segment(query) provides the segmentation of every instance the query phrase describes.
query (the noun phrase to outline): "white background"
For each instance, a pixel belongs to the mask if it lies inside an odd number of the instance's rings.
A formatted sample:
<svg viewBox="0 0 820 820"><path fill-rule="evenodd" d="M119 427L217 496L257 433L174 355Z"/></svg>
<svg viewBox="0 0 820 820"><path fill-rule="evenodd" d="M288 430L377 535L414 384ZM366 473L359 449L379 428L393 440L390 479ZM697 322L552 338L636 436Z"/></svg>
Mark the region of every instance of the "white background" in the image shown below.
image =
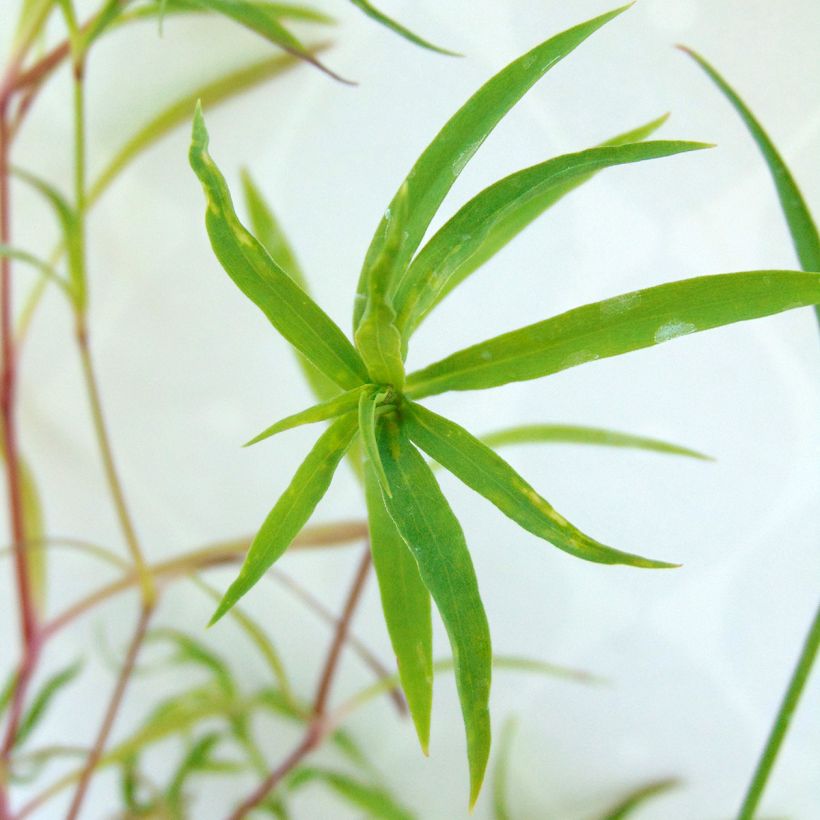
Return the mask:
<svg viewBox="0 0 820 820"><path fill-rule="evenodd" d="M497 651L582 667L610 681L595 687L499 671L494 680L492 710L497 731L507 716L518 717L510 783L513 818L592 819L626 790L654 777L679 776L685 785L643 811L646 820L697 820L732 816L742 796L816 604L820 573L818 340L813 314L805 310L681 339L646 351L491 391L438 396L428 403L478 434L506 424L549 421L598 425L670 439L716 456L715 464L628 451L559 446L510 449L508 459L567 517L608 544L685 564L677 571L654 572L581 563L523 532L450 476L442 486L462 520L478 573ZM717 142L715 150L606 171L547 214L442 305L416 337L409 364L418 367L473 342L580 304L644 286L702 274L797 265L766 168L738 118L697 67L671 45L685 41L716 64L769 128L817 213L820 209L820 108L818 102L820 6L812 0L642 0L554 69L494 132L455 185L436 225L476 191L507 173L561 152L583 148L670 110L674 114L659 136ZM91 330L117 453L145 549L154 561L210 540L253 532L316 437L317 428L303 428L247 451L238 447L250 434L311 400L286 345L220 270L204 236L202 193L186 162L185 128L145 155L112 189L90 219ZM453 60L414 48L338 1L322 4L341 18L327 62L360 85L346 88L305 67L209 114L213 154L234 185L247 164L282 219L322 305L346 330L359 264L381 213L413 161L453 111L491 74L542 39L611 7L600 0L565 2L466 0L381 3L411 27L468 56ZM24 360L21 439L42 483L50 532L122 546L102 485L66 309L53 293L39 315ZM161 40L150 23L113 36L99 45L89 73L92 175L159 105L226 69L268 53L259 38L214 20L169 20ZM466 818L467 777L460 717L451 677L437 680L431 759L421 757L409 722L398 723L386 702L373 703L349 724L400 798L424 819ZM113 679L100 645L119 653L132 629L136 601L123 597L74 627L48 655L47 671L83 654L86 672L34 740L88 742ZM764 802L767 814L804 820L820 817L820 679L808 688ZM278 587L262 583L247 599L249 608L269 626L300 690L309 695L330 636L325 626ZM68 79L64 72L47 88L14 158L69 188L71 147ZM341 605L358 553L350 550L286 556L280 564L332 607ZM103 566L63 552L50 573L52 611L110 577ZM248 688L265 683L265 667L228 621L206 637L233 661ZM41 250L53 239L48 213L17 186L16 243ZM181 586L164 600L159 619L200 634L212 602ZM362 516L363 499L345 466L315 516L321 521ZM197 818L219 818L252 784L216 780L198 794ZM372 580L354 629L386 659L389 649ZM115 733L123 737L170 680L139 677ZM349 816L316 789L293 803L296 818ZM3 668L9 668L15 626L7 577L2 588ZM88 804L88 818L112 813L114 779L99 778ZM284 757L297 736L267 723L263 742L272 763ZM369 683L368 671L347 654L336 696ZM16 2L4 0L0 34L8 41ZM152 770L161 777L174 749L161 746ZM491 817L489 788L473 816ZM439 628L435 654L449 652ZM41 816L63 816L57 800ZM224 588L232 571L210 576Z"/></svg>

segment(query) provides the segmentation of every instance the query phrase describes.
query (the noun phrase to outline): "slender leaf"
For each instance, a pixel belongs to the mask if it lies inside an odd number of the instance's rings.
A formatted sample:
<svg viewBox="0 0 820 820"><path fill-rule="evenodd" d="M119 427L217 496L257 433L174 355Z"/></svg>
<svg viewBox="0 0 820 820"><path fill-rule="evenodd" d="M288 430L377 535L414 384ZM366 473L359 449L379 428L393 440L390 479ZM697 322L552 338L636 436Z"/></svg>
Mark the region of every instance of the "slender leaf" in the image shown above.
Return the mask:
<svg viewBox="0 0 820 820"><path fill-rule="evenodd" d="M494 820L511 820L512 816L509 809L509 763L512 741L516 728L516 720L508 719L503 726L496 756L496 761L493 773L493 814Z"/></svg>
<svg viewBox="0 0 820 820"><path fill-rule="evenodd" d="M17 678L17 673L12 671L7 678L0 693L0 719L4 715L9 705L12 696L15 690Z"/></svg>
<svg viewBox="0 0 820 820"><path fill-rule="evenodd" d="M398 324L407 337L420 322L473 268L470 264L473 255L484 251L488 235L496 247L501 247L502 231L510 224L517 225L523 213L529 216L534 200L540 206L545 196L551 196L605 168L660 158L709 147L701 143L673 141L657 141L610 147L598 147L557 157L513 174L485 189L459 210L433 237L415 258L397 284L395 301L401 308Z"/></svg>
<svg viewBox="0 0 820 820"><path fill-rule="evenodd" d="M310 294L306 277L282 228L247 170L243 169L242 180L245 202L254 234L273 259L306 293ZM304 357L297 352L297 359L307 382L318 401L325 402L338 394L338 387Z"/></svg>
<svg viewBox="0 0 820 820"><path fill-rule="evenodd" d="M42 540L45 534L45 524L40 492L35 477L27 460L20 458L21 495L23 515L23 529L26 541L27 565L36 610L41 617L46 612L47 587L47 552L42 547Z"/></svg>
<svg viewBox="0 0 820 820"><path fill-rule="evenodd" d="M227 591L210 622L215 623L263 576L266 571L284 552L306 523L318 503L326 493L336 469L357 431L357 420L354 413L335 421L319 439L268 516L254 539L238 576Z"/></svg>
<svg viewBox="0 0 820 820"><path fill-rule="evenodd" d="M380 483L372 468L365 470L365 487L370 529L371 552L378 582L385 621L397 662L400 680L423 752L428 755L433 691L431 606L430 595L420 576L417 562L386 510L382 497Z"/></svg>
<svg viewBox="0 0 820 820"><path fill-rule="evenodd" d="M275 423L247 442L244 446L251 446L276 434L302 425L314 423L334 418L359 408L360 400L372 395L376 385L367 384L345 392L330 400L314 406L287 417Z"/></svg>
<svg viewBox="0 0 820 820"><path fill-rule="evenodd" d="M208 153L208 136L201 109L198 105L194 121L190 159L192 167L202 183L207 199L206 224L214 251L221 264L237 285L263 312L278 331L326 375L342 388L351 389L369 381L366 369L355 349L337 326L271 258L260 244L242 225L235 213L228 188L224 178Z"/></svg>
<svg viewBox="0 0 820 820"><path fill-rule="evenodd" d="M568 553L588 561L607 564L622 564L644 568L670 568L677 565L653 560L617 550L602 544L583 533L562 516L544 499L505 461L491 449L457 424L417 404L408 402L404 407L404 423L411 440L471 488L486 498L521 527Z"/></svg>
<svg viewBox="0 0 820 820"><path fill-rule="evenodd" d="M13 260L22 262L39 272L47 279L57 284L73 305L74 303L74 297L72 289L69 285L51 265L32 254L24 250L3 244L0 244L0 256L8 257Z"/></svg>
<svg viewBox="0 0 820 820"><path fill-rule="evenodd" d="M376 412L379 405L386 395L385 393L375 393L367 394L363 393L360 398L358 410L359 428L364 451L370 465L374 471L383 492L392 497L392 492L382 464L377 441L377 417Z"/></svg>
<svg viewBox="0 0 820 820"><path fill-rule="evenodd" d="M691 49L679 47L696 61L721 91L740 116L762 153L773 179L801 266L806 271L820 271L820 235L802 194L794 178L779 152L760 123L745 104L711 64Z"/></svg>
<svg viewBox="0 0 820 820"><path fill-rule="evenodd" d="M380 786L364 783L344 773L310 766L300 766L288 780L289 789L294 790L314 782L322 782L352 805L365 812L368 818L380 818L380 820L411 820L415 816L404 808L388 790Z"/></svg>
<svg viewBox="0 0 820 820"><path fill-rule="evenodd" d="M29 43L35 38L47 19L54 5L54 0L23 0L14 38L14 48L16 49Z"/></svg>
<svg viewBox="0 0 820 820"><path fill-rule="evenodd" d="M410 42L423 48L449 56L463 56L454 52L435 45L417 35L398 22L381 12L366 0L349 0L368 16Z"/></svg>
<svg viewBox="0 0 820 820"><path fill-rule="evenodd" d="M358 327L364 312L366 301L365 296L372 266L382 255L391 216L406 185L408 221L405 226L406 236L399 252L391 261L388 279L392 284L409 262L418 247L432 219L454 182L468 162L501 119L544 74L598 29L628 8L624 6L567 30L546 41L511 63L482 86L448 122L416 162L381 221L368 250L360 277L354 307L354 329Z"/></svg>
<svg viewBox="0 0 820 820"><path fill-rule="evenodd" d="M472 563L460 525L426 463L397 424L386 421L379 427L379 445L388 480L394 492L393 498L383 495L386 509L417 561L421 579L432 595L447 630L453 653L457 686L465 725L470 776L470 806L474 805L481 788L490 748L489 696L491 673L491 647L489 630Z"/></svg>
<svg viewBox="0 0 820 820"><path fill-rule="evenodd" d="M591 361L618 355L665 342L683 335L810 305L820 302L820 274L772 270L704 276L648 288L577 308L555 317L494 338L458 352L409 376L405 393L415 399L451 390L483 389L513 382L537 378Z"/></svg>
<svg viewBox="0 0 820 820"><path fill-rule="evenodd" d="M15 745L21 746L31 734L45 715L48 709L57 695L78 676L82 668L82 663L78 661L74 663L47 679L33 700L30 706L21 719L15 740Z"/></svg>
<svg viewBox="0 0 820 820"><path fill-rule="evenodd" d="M212 11L194 0L157 0L153 4L136 8L123 15L122 22L130 22L136 20L160 18L175 15L203 13L208 13ZM250 0L250 4L260 7L273 17L282 20L291 20L308 23L331 24L335 22L332 17L316 9L298 4L266 2L262 0Z"/></svg>
<svg viewBox="0 0 820 820"><path fill-rule="evenodd" d="M544 424L531 424L507 428L492 432L481 437L482 442L493 449L508 445L539 443L564 443L636 449L688 457L701 460L712 461L712 457L691 449L657 439L598 428L572 425Z"/></svg>
<svg viewBox="0 0 820 820"><path fill-rule="evenodd" d="M603 816L600 820L622 820L633 815L636 810L643 807L646 802L679 786L681 782L674 778L670 778L652 782L633 791Z"/></svg>
<svg viewBox="0 0 820 820"><path fill-rule="evenodd" d="M221 690L227 695L235 695L238 691L230 670L225 661L203 643L179 630L171 628L159 628L151 631L147 637L149 641L163 641L171 644L175 651L171 659L175 665L186 664L191 664L202 668L209 672Z"/></svg>

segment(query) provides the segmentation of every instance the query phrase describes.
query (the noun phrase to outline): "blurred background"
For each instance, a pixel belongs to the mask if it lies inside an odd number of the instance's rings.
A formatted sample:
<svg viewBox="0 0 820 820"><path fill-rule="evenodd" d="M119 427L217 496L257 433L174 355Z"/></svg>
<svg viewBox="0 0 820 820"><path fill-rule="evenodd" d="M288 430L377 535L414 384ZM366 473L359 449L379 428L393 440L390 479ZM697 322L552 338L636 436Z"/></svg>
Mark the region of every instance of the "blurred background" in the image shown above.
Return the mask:
<svg viewBox="0 0 820 820"><path fill-rule="evenodd" d="M738 807L816 605L819 585L820 347L813 313L804 310L680 339L658 347L497 390L434 397L428 404L479 434L514 423L558 422L593 425L668 439L712 455L715 463L623 450L547 445L507 450L509 461L568 518L607 544L684 564L676 571L653 572L585 564L526 534L452 477L441 474L442 487L465 526L497 651L580 667L608 680L593 686L499 670L493 682L493 725L518 717L509 782L513 818L591 818L631 787L656 777L680 776L683 786L644 809L646 820L728 818ZM550 72L498 127L457 181L433 229L487 183L550 156L584 148L671 110L660 136L717 142L717 149L608 170L550 211L442 304L417 335L409 364L412 369L482 339L596 299L694 275L797 265L768 172L741 122L699 69L672 45L685 42L713 62L749 103L782 151L816 213L820 213L819 5L813 0L642 0ZM115 449L142 540L152 561L207 542L254 532L311 445L317 429L301 428L246 451L239 445L269 423L312 402L288 347L217 266L204 232L202 192L187 163L187 127L152 149L117 182L90 218L91 328ZM611 8L602 0L557 3L481 0L381 0L381 6L415 31L466 56L452 59L417 49L338 0L314 3L339 18L325 62L360 85L346 88L305 65L209 114L212 153L238 192L240 168L249 168L286 228L321 306L347 330L360 262L382 212L412 163L449 116L491 74L547 36ZM49 533L122 547L102 481L66 307L53 292L37 317L24 355L20 414L23 442L41 482ZM262 39L220 20L168 18L161 38L150 21L106 38L88 66L91 176L151 114L209 77L271 51ZM349 724L400 799L429 820L468 817L463 729L451 675L436 682L431 757L421 756L411 725L376 700ZM87 666L39 736L88 742L114 676L102 645L119 656L132 632L137 600L126 595L76 624L51 651L45 673L83 655ZM766 814L803 820L820 817L820 676L807 691L763 802ZM309 694L331 635L326 625L278 587L262 583L246 598L248 609L269 627L299 690ZM69 75L63 70L46 89L16 148L15 161L71 188L71 131ZM358 549L286 554L280 565L332 609L340 608L357 561ZM74 554L53 552L49 594L54 612L115 574ZM22 247L51 247L51 223L33 194L15 187L14 234ZM180 584L163 602L159 619L201 636L213 602ZM265 680L266 669L227 619L203 637L235 663L249 684ZM315 515L319 522L363 517L364 501L346 465ZM391 655L372 578L353 630L387 661ZM115 731L120 738L173 679L138 675ZM221 817L250 784L213 780L197 793L197 818ZM2 668L8 668L17 637L8 572L2 572ZM356 816L313 790L295 799L295 818ZM108 774L95 780L87 815L110 816L116 779ZM273 723L262 739L271 763L285 757L298 735ZM369 673L348 653L337 685L337 699L370 682ZM8 44L17 4L5 0L0 36ZM176 752L167 744L153 754L159 772ZM208 576L222 589L234 576L229 568ZM436 656L448 656L446 637L437 623ZM492 816L488 792L473 816ZM61 817L59 799L40 816Z"/></svg>

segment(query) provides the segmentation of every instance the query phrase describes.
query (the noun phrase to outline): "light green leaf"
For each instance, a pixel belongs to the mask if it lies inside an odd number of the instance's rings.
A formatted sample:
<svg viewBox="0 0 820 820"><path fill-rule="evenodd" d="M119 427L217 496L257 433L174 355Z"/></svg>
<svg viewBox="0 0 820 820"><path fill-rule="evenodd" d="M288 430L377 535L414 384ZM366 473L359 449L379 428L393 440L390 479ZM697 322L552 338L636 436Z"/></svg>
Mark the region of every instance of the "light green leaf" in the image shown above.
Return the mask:
<svg viewBox="0 0 820 820"><path fill-rule="evenodd" d="M78 661L70 665L47 679L24 714L20 722L15 741L15 746L21 746L31 734L43 718L54 699L60 692L78 676L82 668L82 663Z"/></svg>
<svg viewBox="0 0 820 820"><path fill-rule="evenodd" d="M295 790L314 782L324 783L352 805L365 812L368 818L380 818L380 820L412 820L414 815L400 805L392 794L386 789L380 786L364 783L343 773L310 766L300 766L287 781L290 790Z"/></svg>
<svg viewBox="0 0 820 820"><path fill-rule="evenodd" d="M22 508L23 508L23 528L27 545L27 564L35 606L40 617L46 612L47 587L47 552L42 547L42 540L45 534L45 525L40 492L34 475L27 461L21 457L20 463Z"/></svg>
<svg viewBox="0 0 820 820"><path fill-rule="evenodd" d="M449 56L462 56L454 52L435 45L417 35L396 21L386 15L377 9L370 3L365 0L350 0L353 4L361 10L368 16L384 26L392 30L399 35L410 42L429 50L434 51Z"/></svg>
<svg viewBox="0 0 820 820"><path fill-rule="evenodd" d="M24 250L0 243L0 256L9 258L13 260L21 262L40 272L45 278L57 284L73 305L74 303L74 298L72 290L69 285L51 265L32 254Z"/></svg>
<svg viewBox="0 0 820 820"><path fill-rule="evenodd" d="M345 392L327 401L287 417L275 423L247 442L244 446L250 446L279 433L303 425L328 420L352 411L359 407L360 399L373 394L377 386L367 384Z"/></svg>
<svg viewBox="0 0 820 820"><path fill-rule="evenodd" d="M646 802L679 786L681 781L671 778L652 782L633 791L616 806L608 811L600 820L624 820L632 815L637 809L642 807Z"/></svg>
<svg viewBox="0 0 820 820"><path fill-rule="evenodd" d="M237 688L230 670L225 662L214 652L203 643L179 630L171 628L158 628L151 631L147 636L148 642L161 641L170 643L175 650L170 660L173 665L190 664L201 667L211 674L222 692L229 696L237 694Z"/></svg>
<svg viewBox="0 0 820 820"><path fill-rule="evenodd" d="M387 279L392 285L412 258L442 201L465 166L500 120L543 75L599 28L629 7L625 6L567 30L541 44L511 63L482 86L448 122L416 162L381 221L368 250L359 280L354 308L354 329L358 327L364 312L371 267L382 255L391 216L401 196L406 196L408 219L404 228L406 235L399 251L391 261Z"/></svg>
<svg viewBox="0 0 820 820"><path fill-rule="evenodd" d="M23 0L14 38L14 50L24 47L32 41L42 29L53 8L54 0Z"/></svg>
<svg viewBox="0 0 820 820"><path fill-rule="evenodd" d="M537 378L588 362L659 344L687 334L742 321L758 318L820 302L820 274L773 270L706 276L655 286L577 308L552 318L491 339L460 351L409 376L405 393L414 399L451 390L483 389L513 382Z"/></svg>
<svg viewBox="0 0 820 820"><path fill-rule="evenodd" d="M510 224L518 227L522 214L529 218L534 201L541 208L545 197L554 197L600 170L610 167L664 157L709 147L701 143L673 141L657 141L610 147L598 147L557 157L513 174L485 189L464 206L440 229L420 252L397 282L395 301L402 309L397 323L406 338L434 307L476 268L470 264L474 255L485 251L488 239L496 249L503 246L504 232ZM506 238L511 239L516 233L507 233Z"/></svg>
<svg viewBox="0 0 820 820"><path fill-rule="evenodd" d="M508 719L503 726L499 743L493 775L493 814L494 820L512 820L512 816L509 810L508 784L509 776L509 763L512 741L516 728L516 720Z"/></svg>
<svg viewBox="0 0 820 820"><path fill-rule="evenodd" d="M421 579L432 595L446 628L453 652L456 680L466 732L470 779L470 806L475 805L483 780L490 748L489 694L491 675L491 647L489 629L469 552L459 523L426 463L398 425L386 419L379 427L379 446L388 481L394 492L393 497L383 496L386 509L417 562Z"/></svg>
<svg viewBox="0 0 820 820"><path fill-rule="evenodd" d="M492 450L459 425L417 404L409 402L403 406L403 423L412 441L472 489L482 495L521 527L571 555L597 563L626 565L645 568L670 568L677 565L648 559L608 547L584 534L562 516L544 499L505 461Z"/></svg>
<svg viewBox="0 0 820 820"><path fill-rule="evenodd" d="M374 471L383 492L392 497L392 491L389 485L380 456L377 440L377 409L386 397L388 393L362 393L360 399L358 407L358 415L359 427L363 448L370 465Z"/></svg>
<svg viewBox="0 0 820 820"><path fill-rule="evenodd" d="M335 421L321 437L296 472L290 484L271 511L254 539L238 576L226 593L210 622L215 623L249 590L254 586L267 570L285 551L308 520L319 501L326 493L336 469L357 431L357 420L354 413Z"/></svg>
<svg viewBox="0 0 820 820"><path fill-rule="evenodd" d="M265 314L277 330L327 376L342 388L351 389L369 381L366 369L355 349L339 328L271 258L262 246L244 227L236 216L226 181L208 153L208 135L200 107L195 114L190 155L191 165L201 182L207 198L206 224L214 252L225 270L238 286Z"/></svg>
<svg viewBox="0 0 820 820"><path fill-rule="evenodd" d="M774 181L781 204L801 266L806 271L820 271L820 236L816 225L794 178L777 149L762 126L738 95L709 63L697 53L685 47L680 48L695 60L718 87L738 113L754 139L764 157ZM820 318L820 308L818 308L818 318Z"/></svg>
<svg viewBox="0 0 820 820"><path fill-rule="evenodd" d="M1 719L7 709L15 689L17 677L17 673L13 670L8 676L5 683L0 691L0 717Z"/></svg>
<svg viewBox="0 0 820 820"><path fill-rule="evenodd" d="M701 460L712 461L711 457L691 449L657 439L598 428L573 425L543 424L531 424L506 428L481 436L481 442L494 449L507 445L541 443L564 443L636 449L683 456Z"/></svg>
<svg viewBox="0 0 820 820"><path fill-rule="evenodd" d="M208 13L212 11L194 0L157 0L151 5L138 7L123 15L120 21L129 22L135 20L161 18L177 14ZM260 7L270 15L280 20L291 20L308 23L331 24L335 22L333 18L316 9L297 4L265 2L261 0L249 0L250 4Z"/></svg>
<svg viewBox="0 0 820 820"><path fill-rule="evenodd" d="M268 252L272 258L306 293L310 294L306 277L282 228L247 170L242 170L242 181L245 201L253 233ZM302 354L297 353L297 359L307 382L316 398L321 402L327 401L338 394L338 387L315 367Z"/></svg>
<svg viewBox="0 0 820 820"><path fill-rule="evenodd" d="M365 486L369 520L371 551L379 588L386 625L397 661L400 680L423 752L428 755L433 691L431 605L429 592L422 581L416 560L398 531L384 505L379 481L372 468L365 470Z"/></svg>

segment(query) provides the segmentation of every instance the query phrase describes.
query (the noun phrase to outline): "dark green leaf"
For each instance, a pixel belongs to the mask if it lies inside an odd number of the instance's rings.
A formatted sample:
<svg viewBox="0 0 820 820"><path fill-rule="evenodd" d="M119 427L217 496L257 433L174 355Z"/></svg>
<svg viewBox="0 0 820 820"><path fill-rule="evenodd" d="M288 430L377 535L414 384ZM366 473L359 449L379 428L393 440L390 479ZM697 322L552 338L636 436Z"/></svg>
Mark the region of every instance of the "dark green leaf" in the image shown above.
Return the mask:
<svg viewBox="0 0 820 820"><path fill-rule="evenodd" d="M388 481L393 489L393 498L383 495L386 509L416 559L422 581L431 593L447 630L454 657L456 679L467 737L467 749L470 773L470 806L474 805L482 784L490 746L489 694L491 674L491 649L489 629L469 552L459 523L426 463L397 424L387 420L379 426L379 446Z"/></svg>
<svg viewBox="0 0 820 820"><path fill-rule="evenodd" d="M349 0L368 16L395 32L408 41L424 48L443 54L450 56L462 56L456 53L437 46L422 38L411 31L399 23L381 12L366 0Z"/></svg>
<svg viewBox="0 0 820 820"><path fill-rule="evenodd" d="M492 450L457 424L417 404L408 402L403 408L403 421L411 440L468 486L486 498L521 527L568 553L589 561L607 564L622 564L645 568L669 568L677 565L652 560L611 548L596 541L579 530L558 513L505 461Z"/></svg>
<svg viewBox="0 0 820 820"><path fill-rule="evenodd" d="M322 782L331 788L340 796L359 809L365 811L368 818L378 818L382 820L411 820L414 816L397 802L388 790L380 786L364 783L343 773L315 767L303 766L295 771L288 781L289 789L293 790L314 782Z"/></svg>
<svg viewBox="0 0 820 820"><path fill-rule="evenodd" d="M646 802L679 786L681 781L671 778L657 781L641 787L632 792L616 806L608 811L601 820L624 820L632 815L637 809L642 807Z"/></svg>
<svg viewBox="0 0 820 820"><path fill-rule="evenodd" d="M381 460L377 440L377 409L386 395L385 393L375 393L367 394L363 393L360 398L358 412L359 429L364 452L369 465L374 471L383 492L391 497L392 493Z"/></svg>
<svg viewBox="0 0 820 820"><path fill-rule="evenodd" d="M588 362L655 345L694 332L761 317L820 302L820 274L774 270L704 276L648 288L577 308L555 317L494 338L458 352L409 376L405 393L415 399L451 390L483 389L513 382L537 378Z"/></svg>
<svg viewBox="0 0 820 820"><path fill-rule="evenodd" d="M710 461L711 457L694 450L653 438L633 435L605 429L572 425L544 424L532 424L506 428L481 436L481 442L494 449L507 445L538 443L566 443L636 449L683 456Z"/></svg>
<svg viewBox="0 0 820 820"><path fill-rule="evenodd" d="M208 153L208 135L200 107L195 114L190 155L191 165L202 183L207 199L206 224L214 251L225 270L238 286L265 314L277 330L327 376L342 388L351 389L369 381L366 369L354 347L335 324L271 258L262 246L242 225L236 216L226 182Z"/></svg>
<svg viewBox="0 0 820 820"><path fill-rule="evenodd" d="M402 276L397 279L395 303L402 306L397 324L406 338L432 309L475 268L471 263L474 254L485 253L488 240L497 250L518 232L508 233L509 225L518 228L523 215L529 218L534 201L541 210L545 197L554 197L605 168L659 158L709 147L700 143L672 141L658 141L611 147L598 147L557 157L513 174L485 189L459 210L433 237L419 253Z"/></svg>
<svg viewBox="0 0 820 820"><path fill-rule="evenodd" d="M336 469L349 446L357 430L357 419L354 413L335 421L319 439L268 516L254 539L238 576L226 593L210 622L215 623L262 577L267 570L284 552L308 520L319 501L326 493Z"/></svg>
<svg viewBox="0 0 820 820"><path fill-rule="evenodd" d="M352 390L347 391L327 401L285 418L275 423L246 443L244 446L250 446L281 432L303 425L328 420L352 411L359 407L360 399L369 397L376 388L372 385L363 385Z"/></svg>
<svg viewBox="0 0 820 820"><path fill-rule="evenodd" d="M433 690L432 655L432 631L430 594L421 579L417 562L389 515L384 505L379 480L372 469L365 469L365 484L370 530L371 552L378 582L385 620L397 662L401 683L423 752L428 754Z"/></svg>
<svg viewBox="0 0 820 820"><path fill-rule="evenodd" d="M388 280L392 285L412 258L442 201L467 163L502 118L543 75L599 28L629 7L625 6L567 30L546 41L514 61L483 85L447 123L417 161L381 221L368 250L360 277L354 307L354 329L359 326L366 304L365 296L372 266L382 255L391 216L406 185L408 221L404 227L406 236L399 252L392 260Z"/></svg>
<svg viewBox="0 0 820 820"><path fill-rule="evenodd" d="M78 661L65 668L47 679L24 714L20 722L15 741L15 745L19 746L23 744L43 718L54 699L63 689L75 679L82 669L82 663Z"/></svg>

